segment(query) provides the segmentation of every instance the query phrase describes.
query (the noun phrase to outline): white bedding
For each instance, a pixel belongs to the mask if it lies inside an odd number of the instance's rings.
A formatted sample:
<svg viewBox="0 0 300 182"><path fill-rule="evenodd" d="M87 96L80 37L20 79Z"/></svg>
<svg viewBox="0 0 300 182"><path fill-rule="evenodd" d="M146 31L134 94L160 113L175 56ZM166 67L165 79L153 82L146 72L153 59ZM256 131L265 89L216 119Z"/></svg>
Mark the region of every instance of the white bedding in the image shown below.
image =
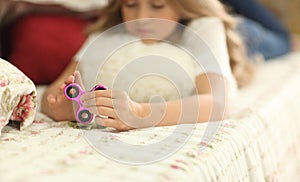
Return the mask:
<svg viewBox="0 0 300 182"><path fill-rule="evenodd" d="M108 1L109 0L11 0L14 1L23 1L40 4L52 4L61 5L74 10L79 11L84 11L93 10L97 8L100 8L106 5Z"/></svg>
<svg viewBox="0 0 300 182"><path fill-rule="evenodd" d="M260 67L253 85L241 90L238 100L234 106L234 112L230 114L229 119L225 121L213 124L198 124L197 128L187 143L173 155L161 161L142 166L121 164L105 157L92 148L83 136L81 130L70 128L66 122L58 123L52 121L39 112L36 116L35 121L30 127L23 131L19 131L9 127L4 127L0 141L0 181L52 181L56 180L65 181L205 181L298 181L300 172L300 96L300 53L294 53ZM100 138L101 142L109 143L119 139L136 143L143 144L156 141L171 133L175 127L160 127L152 129L145 129L119 133L113 133L110 138ZM215 138L209 143L204 143L202 139L208 126L217 126L219 125ZM164 146L165 151L173 144L178 144L179 140ZM181 137L187 133L177 132ZM38 91L43 90L40 86Z"/></svg>

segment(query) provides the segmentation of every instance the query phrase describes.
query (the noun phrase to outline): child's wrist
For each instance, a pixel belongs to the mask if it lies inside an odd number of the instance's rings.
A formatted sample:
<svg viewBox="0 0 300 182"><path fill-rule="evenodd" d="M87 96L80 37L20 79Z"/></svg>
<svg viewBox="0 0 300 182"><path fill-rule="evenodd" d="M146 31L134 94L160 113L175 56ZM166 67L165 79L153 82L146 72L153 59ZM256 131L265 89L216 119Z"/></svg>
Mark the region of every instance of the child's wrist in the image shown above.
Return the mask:
<svg viewBox="0 0 300 182"><path fill-rule="evenodd" d="M151 110L149 104L147 103L136 103L135 101L133 108L132 106L132 111L134 115L142 119L150 115Z"/></svg>

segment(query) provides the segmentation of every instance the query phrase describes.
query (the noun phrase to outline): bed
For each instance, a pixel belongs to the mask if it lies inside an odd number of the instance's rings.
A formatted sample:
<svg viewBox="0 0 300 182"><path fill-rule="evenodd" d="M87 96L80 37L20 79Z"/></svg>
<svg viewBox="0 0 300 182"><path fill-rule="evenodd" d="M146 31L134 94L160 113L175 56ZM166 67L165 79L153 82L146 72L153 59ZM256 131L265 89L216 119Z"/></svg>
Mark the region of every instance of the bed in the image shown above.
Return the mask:
<svg viewBox="0 0 300 182"><path fill-rule="evenodd" d="M259 66L254 82L249 86L240 90L239 97L233 106L233 110L224 121L194 125L185 125L193 131L187 134L185 130L176 130L176 126L134 130L126 132L112 132L107 129L96 129L103 133L109 133L98 138L100 143L105 146L120 140L136 145L143 146L149 145L153 142L158 142L175 133L180 138L161 145L159 150L147 150L141 158L146 161L147 165L138 165L143 163L126 160L120 156L113 160L87 139L85 130L71 128L67 122L55 122L38 111L32 124L27 128L20 131L11 126L4 127L0 141L0 181L20 181L24 182L47 181L179 181L300 181L300 96L300 52L295 52ZM169 150L174 152L155 161L146 159L150 156L160 155L160 153ZM45 87L37 86L38 101ZM117 146L116 150L123 150ZM186 142L179 139L185 138ZM211 134L212 138L206 137ZM174 146L178 147L173 151Z"/></svg>
<svg viewBox="0 0 300 182"><path fill-rule="evenodd" d="M140 165L141 161L135 162L131 160L125 160L123 156L115 156L114 160L105 155L98 147L91 144L87 137L85 130L76 129L70 126L68 122L55 122L38 111L35 116L34 121L29 127L20 131L11 125L3 128L0 138L0 181L62 181L269 181L300 181L300 114L299 110L300 106L300 60L300 52L296 52L259 66L258 72L252 85L240 91L238 98L233 107L233 112L228 115L226 120L217 122L194 125L186 125L190 132L176 130L176 126L134 130L127 132L112 132L107 129L98 129L97 131L108 135L100 135L98 142L105 147L117 141L125 141L134 145L145 146L157 142L173 134L180 138L161 145L157 150L145 151L139 160L144 160L145 165ZM78 0L74 1L58 0L25 0L35 3L50 3L59 4L76 11L86 11L103 6L106 0ZM154 161L149 157L164 154L164 151L172 151L167 155ZM46 86L37 86L38 101ZM122 153L122 147L116 149ZM187 140L181 142L180 137Z"/></svg>

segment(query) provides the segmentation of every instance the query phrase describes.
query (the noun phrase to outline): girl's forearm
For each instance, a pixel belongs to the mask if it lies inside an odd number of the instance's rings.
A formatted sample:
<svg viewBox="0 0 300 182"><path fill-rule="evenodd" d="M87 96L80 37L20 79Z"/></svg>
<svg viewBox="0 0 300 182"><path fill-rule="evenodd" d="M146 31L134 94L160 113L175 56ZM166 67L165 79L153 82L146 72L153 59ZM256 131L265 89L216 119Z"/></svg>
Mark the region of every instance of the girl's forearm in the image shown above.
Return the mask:
<svg viewBox="0 0 300 182"><path fill-rule="evenodd" d="M200 94L202 95L197 95L185 98L181 100L172 101L163 103L143 103L142 106L141 112L139 115L143 118L141 122L147 123L153 126L164 126L180 124L199 123L208 121L213 120L222 120L225 110L225 101L214 99L212 94Z"/></svg>

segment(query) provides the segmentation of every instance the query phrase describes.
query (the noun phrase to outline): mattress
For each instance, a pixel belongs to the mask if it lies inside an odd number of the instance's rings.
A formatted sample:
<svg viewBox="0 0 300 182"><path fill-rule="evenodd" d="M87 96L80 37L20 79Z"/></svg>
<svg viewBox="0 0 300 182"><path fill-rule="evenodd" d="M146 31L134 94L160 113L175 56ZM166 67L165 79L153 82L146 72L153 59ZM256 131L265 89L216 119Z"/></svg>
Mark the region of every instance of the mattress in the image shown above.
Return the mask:
<svg viewBox="0 0 300 182"><path fill-rule="evenodd" d="M233 104L231 113L229 113L226 120L193 125L172 126L133 130L126 132L114 132L108 129L94 129L95 135L89 131L70 127L68 122L55 122L41 113L37 112L34 123L25 130L20 131L10 126L4 127L0 141L0 181L20 181L24 182L45 181L141 181L290 181L299 181L300 177L300 96L300 53L293 53L258 66L256 75L252 84L240 90L238 98ZM116 144L120 141L130 144L128 151ZM38 85L38 95L40 96L45 87ZM147 147L159 142L159 147ZM149 149L139 151L136 146ZM167 139L170 135L172 139Z"/></svg>

